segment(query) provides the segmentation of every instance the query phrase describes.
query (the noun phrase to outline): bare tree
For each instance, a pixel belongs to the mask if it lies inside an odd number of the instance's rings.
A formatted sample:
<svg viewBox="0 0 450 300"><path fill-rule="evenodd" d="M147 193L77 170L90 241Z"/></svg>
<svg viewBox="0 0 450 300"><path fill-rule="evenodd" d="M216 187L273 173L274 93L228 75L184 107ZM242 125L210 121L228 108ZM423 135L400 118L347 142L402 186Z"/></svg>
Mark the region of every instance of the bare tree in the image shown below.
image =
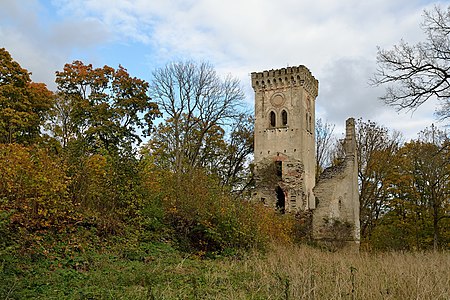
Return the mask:
<svg viewBox="0 0 450 300"><path fill-rule="evenodd" d="M216 167L223 184L231 186L238 191L242 191L247 187L251 180L251 173L249 167L254 148L254 118L246 114L243 114L235 120L231 127L230 134L226 142L225 152L222 154Z"/></svg>
<svg viewBox="0 0 450 300"><path fill-rule="evenodd" d="M169 63L164 67L154 71L151 83L152 98L157 102L166 122L171 128L165 133L167 142L171 144L171 148L174 152L171 166L174 171L182 171L192 167L202 166L202 157L208 144L208 139L214 131L214 136L220 136L217 130L231 124L233 120L239 117L241 113L240 107L244 98L244 94L241 88L239 80L230 76L221 79L211 65L207 63L197 63L189 61L185 62Z"/></svg>
<svg viewBox="0 0 450 300"><path fill-rule="evenodd" d="M60 142L63 148L67 146L70 139L75 138L76 130L74 123L72 119L72 115L74 110L73 98L78 96L75 94L69 94L57 93L55 99L54 105L50 111L50 117L48 122L46 125L46 129L50 130L53 134L56 139Z"/></svg>
<svg viewBox="0 0 450 300"><path fill-rule="evenodd" d="M372 85L387 85L386 94L380 98L387 104L402 109L415 109L431 98L435 97L441 102L436 114L442 120L450 118L450 5L446 10L436 6L431 11L424 10L424 20L421 27L427 36L426 41L411 45L402 40L399 45L395 45L391 50L378 49L377 59L378 67L372 81Z"/></svg>
<svg viewBox="0 0 450 300"><path fill-rule="evenodd" d="M334 137L333 132L336 125L325 122L324 123L319 117L316 121L315 129L316 143L316 179L318 179L323 170L327 167L331 165L333 158L333 151L335 146L336 140Z"/></svg>

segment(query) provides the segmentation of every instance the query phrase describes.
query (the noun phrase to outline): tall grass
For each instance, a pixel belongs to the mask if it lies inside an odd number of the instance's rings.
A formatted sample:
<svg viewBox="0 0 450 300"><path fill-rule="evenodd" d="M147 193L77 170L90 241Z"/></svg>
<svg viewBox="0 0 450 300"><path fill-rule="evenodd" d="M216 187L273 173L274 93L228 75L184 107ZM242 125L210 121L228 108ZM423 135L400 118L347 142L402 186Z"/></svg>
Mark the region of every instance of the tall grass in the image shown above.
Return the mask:
<svg viewBox="0 0 450 300"><path fill-rule="evenodd" d="M154 284L151 288L154 299L351 299L450 299L450 257L448 253L382 253L378 254L364 253L330 253L307 247L288 247L274 246L273 250L263 256L259 254L232 260L227 259L216 261L207 260L201 262L201 268L195 262L196 267L189 262L181 261L172 268L164 269L180 279L184 277L184 284L169 279L164 283Z"/></svg>
<svg viewBox="0 0 450 300"><path fill-rule="evenodd" d="M328 253L305 247L277 247L264 259L251 258L244 266L254 275L248 286L250 290L259 290L261 294L274 299L450 299L450 253L382 253L378 254L362 253Z"/></svg>
<svg viewBox="0 0 450 300"><path fill-rule="evenodd" d="M0 299L228 299L397 299L450 299L450 253L359 253L326 252L305 246L275 246L267 253L245 254L241 257L212 259L203 259L180 252L165 244L158 246L150 244L144 248L136 249L134 254L128 248L126 252L117 251L85 253L73 258L61 258L57 261L46 260L26 263L20 271L2 279L9 267L4 260L0 266Z"/></svg>

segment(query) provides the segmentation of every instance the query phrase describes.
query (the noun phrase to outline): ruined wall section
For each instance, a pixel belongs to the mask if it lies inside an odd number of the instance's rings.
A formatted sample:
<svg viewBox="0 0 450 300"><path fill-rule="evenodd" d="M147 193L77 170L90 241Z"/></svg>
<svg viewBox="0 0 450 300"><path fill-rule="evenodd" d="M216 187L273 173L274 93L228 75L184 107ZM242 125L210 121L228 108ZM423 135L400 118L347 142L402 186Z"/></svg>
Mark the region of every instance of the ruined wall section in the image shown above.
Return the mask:
<svg viewBox="0 0 450 300"><path fill-rule="evenodd" d="M310 207L307 202L308 198L305 192L306 189L304 179L304 166L302 162L291 158L282 154L278 154L275 161L266 158L258 164L256 165L255 176L257 193L253 196L264 204L270 207L275 207L279 209L277 201L276 192L277 187L281 188L284 196L284 201L283 208L284 212L296 213L300 210L306 210ZM280 174L277 173L281 170Z"/></svg>
<svg viewBox="0 0 450 300"><path fill-rule="evenodd" d="M359 206L358 179L358 168L356 146L355 129L354 118L349 118L346 123L346 137L344 142L345 158L341 164L329 168L324 171L314 189L316 200L316 208L313 214L313 237L318 240L332 240L341 239L358 243L359 245L360 235Z"/></svg>

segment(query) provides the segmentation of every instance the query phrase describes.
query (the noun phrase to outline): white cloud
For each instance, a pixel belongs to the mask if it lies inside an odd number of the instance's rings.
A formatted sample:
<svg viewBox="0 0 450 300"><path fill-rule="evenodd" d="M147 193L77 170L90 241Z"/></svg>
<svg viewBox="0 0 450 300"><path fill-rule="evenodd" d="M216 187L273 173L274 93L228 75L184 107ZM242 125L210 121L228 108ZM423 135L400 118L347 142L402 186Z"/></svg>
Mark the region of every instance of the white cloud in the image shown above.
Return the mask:
<svg viewBox="0 0 450 300"><path fill-rule="evenodd" d="M60 21L54 21L48 28L38 23L38 14L42 14L44 10L36 0L32 2L37 8L26 12L12 0L0 3L0 11L5 8L14 15L15 28L0 24L0 39L12 45L16 53L23 51L22 58L31 57L30 69L39 73L48 62L52 71L60 68L74 48L88 48L111 40L117 43L135 43L150 49L147 56L139 58L122 58L154 62L154 67L175 59L188 59L207 60L213 63L221 73L230 73L240 77L251 103L253 95L248 74L254 71L305 64L320 82L318 115L324 116L337 124L344 123L346 117L351 116L378 119L385 122L391 118L400 119L393 109L385 107L376 99L382 91L368 86L367 82L375 67L376 46L389 47L403 38L414 43L424 38L419 26L423 9L434 4L417 0L375 0L371 1L349 0L345 1L323 0L310 1L302 0L245 0L171 0L159 1L137 0L52 0L53 8L57 9ZM428 108L415 113L413 119L406 119L396 126L408 132L424 123L431 123L433 115ZM33 34L49 44L40 48L36 38L27 40ZM25 14L33 16L26 20Z"/></svg>
<svg viewBox="0 0 450 300"><path fill-rule="evenodd" d="M2 0L0 4L0 35L1 47L5 47L11 54L14 60L18 61L23 67L32 72L32 79L37 82L45 82L51 89L55 89L55 71L62 69L63 65L67 63L72 53L78 49L91 48L107 40L108 32L101 22L95 19L85 19L77 20L73 19L53 20L49 19L51 13L37 1L33 0L27 1L27 5L14 0Z"/></svg>

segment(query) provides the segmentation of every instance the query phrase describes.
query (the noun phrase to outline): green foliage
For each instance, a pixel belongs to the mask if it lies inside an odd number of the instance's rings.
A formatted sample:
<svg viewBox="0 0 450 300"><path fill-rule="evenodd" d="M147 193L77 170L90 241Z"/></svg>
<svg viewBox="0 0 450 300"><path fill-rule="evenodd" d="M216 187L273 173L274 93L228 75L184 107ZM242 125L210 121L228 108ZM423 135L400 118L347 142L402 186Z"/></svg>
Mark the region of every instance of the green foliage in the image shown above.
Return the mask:
<svg viewBox="0 0 450 300"><path fill-rule="evenodd" d="M166 220L175 231L176 237L181 248L188 251L198 251L199 255L203 255L207 253L219 254L227 249L238 248L247 248L252 241L245 239L251 237L253 239L254 235L244 232L242 226L239 226L239 216L240 208L238 202L234 203L225 193L220 187L217 182L198 170L194 170L188 174L166 174L166 177L162 179L165 188L162 196L164 208L166 215Z"/></svg>
<svg viewBox="0 0 450 300"><path fill-rule="evenodd" d="M412 250L416 242L414 232L415 231L412 223L402 219L401 217L395 215L395 213L390 213L384 217L378 226L376 226L371 238L371 245L372 249L385 251L389 250L398 251L403 251Z"/></svg>
<svg viewBox="0 0 450 300"><path fill-rule="evenodd" d="M132 222L139 217L141 207L145 193L141 186L141 180L139 172L139 163L136 158L130 157L122 157L115 155L109 155L105 150L103 154L95 154L87 156L78 157L72 167L71 173L72 181L69 187L72 198L75 202L79 204L79 210L84 216L89 218L95 225L100 235L117 234L122 232L126 222Z"/></svg>
<svg viewBox="0 0 450 300"><path fill-rule="evenodd" d="M9 253L13 253L16 249L17 241L16 243L17 234L13 232L11 224L11 213L6 211L1 210L0 213L0 261L2 261ZM0 273L3 271L2 268L0 268Z"/></svg>
<svg viewBox="0 0 450 300"><path fill-rule="evenodd" d="M164 188L161 192L161 199L165 214L165 220L172 228L178 243L182 249L195 252L199 255L224 254L242 250L247 250L254 247L263 249L270 238L281 240L289 244L290 240L288 231L292 228L286 217L279 216L273 210L254 204L230 197L229 191L221 186L218 180L201 170L197 169L185 174L164 173L159 182Z"/></svg>

